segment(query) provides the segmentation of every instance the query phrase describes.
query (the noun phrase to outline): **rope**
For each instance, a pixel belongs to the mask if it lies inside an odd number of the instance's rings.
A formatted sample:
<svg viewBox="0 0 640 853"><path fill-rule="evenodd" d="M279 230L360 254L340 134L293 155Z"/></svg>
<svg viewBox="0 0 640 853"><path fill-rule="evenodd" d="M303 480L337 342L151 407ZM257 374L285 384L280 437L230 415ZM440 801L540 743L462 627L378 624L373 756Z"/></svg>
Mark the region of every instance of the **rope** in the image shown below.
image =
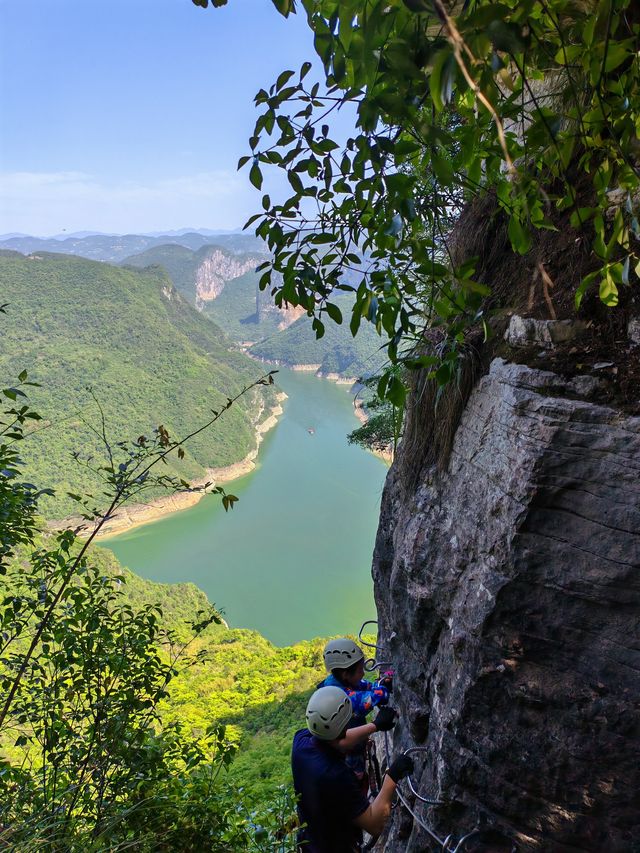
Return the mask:
<svg viewBox="0 0 640 853"><path fill-rule="evenodd" d="M397 785L395 793L413 819L440 847L443 853L456 853L449 851L448 845L450 836L443 840L416 814ZM362 634L366 626L370 624L378 624L376 620L368 620L362 624L358 636L363 645L373 648L378 653L387 651L382 647L362 640ZM443 805L442 801L425 798L416 792L409 777L408 782L410 790L415 797L422 802L429 805ZM387 770L390 762L390 753L388 741L388 732L384 730L384 740ZM369 672L383 665L372 658L367 664L371 664ZM404 754L417 751L426 752L426 747L414 747L406 750Z"/></svg>
<svg viewBox="0 0 640 853"><path fill-rule="evenodd" d="M411 815L414 821L436 842L445 853L449 850L448 846L448 838L444 840L437 836L433 831L413 810L401 792L397 788L396 792L400 800L406 809Z"/></svg>
<svg viewBox="0 0 640 853"><path fill-rule="evenodd" d="M411 793L420 801L428 805L446 805L445 801L431 798L424 797L415 790L410 776L407 776L407 782ZM404 755L414 752L430 752L426 747L410 747L404 751Z"/></svg>
<svg viewBox="0 0 640 853"><path fill-rule="evenodd" d="M419 817L411 807L398 786L395 793L406 809L411 815L413 819L440 847L446 853L447 853L447 846L449 838L444 840L434 833L432 829ZM384 739L387 767L389 766L389 756L390 752L388 742L388 732L384 731Z"/></svg>
<svg viewBox="0 0 640 853"><path fill-rule="evenodd" d="M362 634L368 624L378 624L377 620L367 620L362 625L358 634L358 638L362 645L374 649L376 657L368 658L365 662L365 670L368 672L372 672L377 669L385 666L389 666L391 662L387 661L381 661L377 660L377 655L380 653L385 653L386 650L382 647L364 640Z"/></svg>

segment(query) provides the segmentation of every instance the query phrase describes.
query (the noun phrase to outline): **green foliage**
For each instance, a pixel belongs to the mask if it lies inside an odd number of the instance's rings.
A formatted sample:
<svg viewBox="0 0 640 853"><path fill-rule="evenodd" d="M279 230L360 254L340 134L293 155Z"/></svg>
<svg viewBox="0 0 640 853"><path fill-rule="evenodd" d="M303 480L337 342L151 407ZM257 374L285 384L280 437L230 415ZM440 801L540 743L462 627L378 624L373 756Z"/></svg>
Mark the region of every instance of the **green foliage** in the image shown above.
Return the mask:
<svg viewBox="0 0 640 853"><path fill-rule="evenodd" d="M324 673L322 653L325 640L304 641L285 648L275 647L259 634L248 630L212 628L194 644L193 649L204 653L204 660L184 674L173 686L170 699L163 705L163 717L168 721L182 721L194 732L203 731L212 723L225 725L228 738L239 745L240 749L230 770L230 778L261 800L268 799L275 786L290 784L290 752L293 733L303 725L305 708L309 696Z"/></svg>
<svg viewBox="0 0 640 853"><path fill-rule="evenodd" d="M321 371L325 374L332 373L355 378L375 373L379 369L384 357L381 351L381 341L374 329L367 327L354 339L350 334L348 328L342 325L334 324L327 326L321 339L317 337L306 317L302 317L286 329L251 347L251 354L263 359L288 365L303 364L319 364ZM342 297L334 300L337 308L345 315L350 311L352 300Z"/></svg>
<svg viewBox="0 0 640 853"><path fill-rule="evenodd" d="M220 327L236 342L258 341L276 333L282 320L282 314L275 310L271 301L258 290L258 278L255 272L251 271L229 282L217 298L203 305L202 313Z"/></svg>
<svg viewBox="0 0 640 853"><path fill-rule="evenodd" d="M236 749L221 723L212 722L195 735L183 722L161 718L161 706L169 697L168 687L182 671L202 664L206 651L189 646L222 620L216 610L208 606L192 614L187 640L163 624L162 608L150 601L134 607L125 595L125 577L105 570L105 558L90 561L87 550L95 534L81 544L71 530L41 536L36 529L38 491L20 479L21 458L15 447L25 440L24 425L35 416L24 399L28 376L22 372L17 383L1 391L5 402L0 421L0 464L2 600L0 604L0 696L0 845L16 850L88 851L121 848L232 851L244 849L293 851L293 803L287 791L272 794L270 804L258 807L225 777ZM108 511L87 510L86 516L99 525L139 483L139 465L147 475L175 445L161 426L157 442L137 440L127 462L118 465L111 455L100 469L111 495Z"/></svg>
<svg viewBox="0 0 640 853"><path fill-rule="evenodd" d="M23 454L31 480L57 484L57 497L44 499L41 509L50 517L73 512L73 502L66 493L99 493L100 481L92 464L81 466L73 462L72 453L82 448L84 460L103 452L102 419L109 436L154 435L153 429L162 423L170 434L184 436L194 423L204 423L257 374L255 364L238 352L230 351L230 342L216 326L205 320L177 293L163 271L157 268L138 271L121 269L75 257L50 255L25 257L0 253L0 273L3 295L10 304L3 325L0 371L6 375L17 375L25 361L33 364L33 377L41 386L33 390L34 405L48 417L32 430ZM256 389L226 414L224 430L196 435L179 460L176 453L167 460L166 474L189 480L205 476L206 468L226 465L241 459L254 445L253 412L257 409Z"/></svg>
<svg viewBox="0 0 640 853"><path fill-rule="evenodd" d="M286 328L281 328L284 315L275 308L269 295L258 288L259 276L253 270L226 282L217 297L200 305L202 314L209 318L233 340L241 343L254 342L249 351L252 356L288 365L305 364L320 364L323 372L352 377L374 373L383 359L379 354L381 342L373 327L364 328L357 339L352 338L347 324L337 323L328 327L320 340L304 318L300 318ZM163 245L126 259L125 264L141 267L157 263L166 269L174 285L191 304L196 305L196 277L198 269L215 246L206 246L195 252L176 245ZM332 308L336 322L350 314L353 300L344 296L336 299ZM247 260L247 254L234 255L241 262Z"/></svg>
<svg viewBox="0 0 640 853"><path fill-rule="evenodd" d="M387 338L390 361L405 360L410 367L426 367L440 384L449 382L469 328L489 328L483 311L492 283L475 280L473 259L456 266L447 253L448 225L458 206L486 192L494 193L505 220L513 252L527 254L536 229L554 229L553 213L570 210L577 237L590 247L592 260L576 294L577 305L588 288L597 286L603 303L612 307L639 268L638 221L640 96L639 25L636 3L626 0L579 4L565 0L456 3L451 15L441 0L363 4L361 0L301 0L325 74L327 90L311 80L309 62L298 73L284 72L270 88L258 91L255 104L261 109L250 144L252 152L238 163L250 167L250 181L259 188L265 168L281 169L292 191L282 204L263 198L263 210L249 220L274 254L264 265L260 287L275 288L275 302L302 305L313 317L313 329L321 336L327 318L333 320L336 293L349 290L355 295L350 326L354 336L365 319ZM354 132L343 147L331 134L331 113L347 104L357 114ZM421 360L413 354L426 325L442 328L442 346ZM609 215L614 190L622 200ZM286 15L294 5L274 3Z"/></svg>
<svg viewBox="0 0 640 853"><path fill-rule="evenodd" d="M381 376L375 376L364 380L364 386L359 395L362 400L367 419L363 425L349 434L347 441L373 451L384 452L392 448L394 453L401 435L404 410L403 405L396 405L387 397L378 395L377 391ZM397 366L394 373L399 373Z"/></svg>
<svg viewBox="0 0 640 853"><path fill-rule="evenodd" d="M17 383L0 391L2 402L10 407L4 410L0 422L0 511L0 529L2 533L0 540L0 575L6 574L6 565L15 548L31 541L36 527L36 516L38 500L42 494L34 485L23 481L20 476L23 463L14 445L24 437L25 428L31 423L41 420L40 416L25 403L25 387L34 386L28 379L27 371L22 371L19 375ZM0 313L6 313L4 304L0 309Z"/></svg>

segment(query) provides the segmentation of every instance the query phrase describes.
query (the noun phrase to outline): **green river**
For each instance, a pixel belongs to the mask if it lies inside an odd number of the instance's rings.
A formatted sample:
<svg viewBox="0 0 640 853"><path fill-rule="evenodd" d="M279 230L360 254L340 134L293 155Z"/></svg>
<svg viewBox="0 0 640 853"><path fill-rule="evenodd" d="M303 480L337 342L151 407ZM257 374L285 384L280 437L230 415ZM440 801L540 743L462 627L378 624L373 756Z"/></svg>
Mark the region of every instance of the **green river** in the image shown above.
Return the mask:
<svg viewBox="0 0 640 853"><path fill-rule="evenodd" d="M302 639L357 631L362 622L375 616L370 568L386 464L366 451L347 444L346 435L358 425L347 388L305 373L280 370L275 381L288 395L278 425L267 434L260 448L257 469L225 487L241 499L232 512L225 513L217 496L206 496L194 507L103 541L124 564L143 577L162 582L193 581L221 608L230 626L255 629L277 645L287 645Z"/></svg>

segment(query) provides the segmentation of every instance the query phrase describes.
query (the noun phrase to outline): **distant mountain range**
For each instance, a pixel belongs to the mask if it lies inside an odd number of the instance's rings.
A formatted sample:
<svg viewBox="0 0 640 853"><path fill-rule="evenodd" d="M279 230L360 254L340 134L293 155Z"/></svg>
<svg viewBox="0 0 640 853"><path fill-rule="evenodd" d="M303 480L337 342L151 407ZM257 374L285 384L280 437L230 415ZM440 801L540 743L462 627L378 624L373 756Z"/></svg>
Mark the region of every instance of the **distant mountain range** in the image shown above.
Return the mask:
<svg viewBox="0 0 640 853"><path fill-rule="evenodd" d="M336 373L346 378L375 373L380 363L379 349L381 341L372 328L364 323L355 341L349 332L350 299L342 296L338 301L345 319L342 327L327 323L327 335L317 342L302 309L278 309L269 294L259 290L255 267L269 256L265 244L253 235L240 232L215 232L208 229L180 230L165 233L114 235L87 232L47 238L20 235L0 239L0 250L11 250L26 255L49 253L81 256L88 259L139 268L158 265L166 270L174 286L189 303L220 326L230 338L255 356L287 365L320 365L320 374Z"/></svg>
<svg viewBox="0 0 640 853"><path fill-rule="evenodd" d="M0 240L0 249L17 251L25 255L41 252L49 252L76 255L94 260L118 263L131 255L139 253L156 246L175 244L195 251L210 242L215 235L215 241L231 253L253 251L264 251L264 244L254 236L240 232L213 232L209 230L193 231L182 230L163 234L138 234L116 235L87 232L44 238L25 235L1 235Z"/></svg>

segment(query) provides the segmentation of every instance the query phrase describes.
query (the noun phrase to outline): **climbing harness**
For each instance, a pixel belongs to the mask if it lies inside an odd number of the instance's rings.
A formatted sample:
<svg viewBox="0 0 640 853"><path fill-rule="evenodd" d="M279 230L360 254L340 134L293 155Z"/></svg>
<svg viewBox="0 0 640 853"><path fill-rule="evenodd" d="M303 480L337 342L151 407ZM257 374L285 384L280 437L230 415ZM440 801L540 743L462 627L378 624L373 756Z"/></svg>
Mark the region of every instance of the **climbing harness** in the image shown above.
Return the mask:
<svg viewBox="0 0 640 853"><path fill-rule="evenodd" d="M379 793L382 785L382 776L376 750L375 741L371 739L367 741L365 758L369 785L369 793L370 799L375 799Z"/></svg>
<svg viewBox="0 0 640 853"><path fill-rule="evenodd" d="M439 847L441 853L463 853L468 842L480 837L482 830L477 828L463 836L456 841L454 836L450 834L442 838L415 812L398 785L395 792L397 799L392 805L393 810L400 802L415 821ZM385 654L386 650L382 647L363 640L362 634L366 626L372 624L378 625L377 620L367 620L361 627L358 636L363 645L375 649L376 657L365 662L365 670L372 671L383 666L390 666L392 662L376 660L379 653ZM414 798L430 807L445 806L446 801L425 797L415 789L411 776L407 776L406 780L409 789ZM385 764L385 773L389 763L390 752L388 732L384 730ZM407 756L413 753L426 753L430 751L425 747L410 747L402 753ZM371 839L368 844L362 847L363 851L372 849L378 839ZM517 853L519 847L510 839L512 843L511 853ZM381 781L376 789L380 791Z"/></svg>

